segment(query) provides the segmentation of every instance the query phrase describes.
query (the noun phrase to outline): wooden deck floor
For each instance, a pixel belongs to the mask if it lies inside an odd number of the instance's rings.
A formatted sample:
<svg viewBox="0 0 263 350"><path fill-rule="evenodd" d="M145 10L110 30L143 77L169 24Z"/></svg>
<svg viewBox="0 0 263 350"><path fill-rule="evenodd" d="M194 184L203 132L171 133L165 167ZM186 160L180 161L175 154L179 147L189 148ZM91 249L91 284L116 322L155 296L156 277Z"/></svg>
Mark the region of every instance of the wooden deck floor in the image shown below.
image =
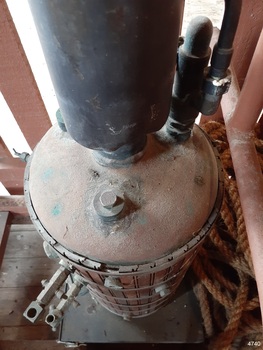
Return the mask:
<svg viewBox="0 0 263 350"><path fill-rule="evenodd" d="M49 260L44 253L42 246L42 240L36 232L32 225L13 225L10 232L0 273L0 350L35 350L33 349L43 350L64 349L64 346L56 343L57 333L52 332L49 326L45 324L44 320L41 320L35 324L32 324L23 317L23 313L31 301L34 300L42 288L40 284L41 280L50 278L58 266L56 261Z"/></svg>
<svg viewBox="0 0 263 350"><path fill-rule="evenodd" d="M46 325L43 319L33 324L23 317L23 313L31 301L35 300L41 289L41 280L50 278L58 267L58 262L47 258L43 250L43 241L32 225L12 225L8 239L6 248L0 272L0 350L56 350L65 349L64 345L57 343L58 333L52 331L50 327ZM136 349L152 350L167 349L179 350L182 349L205 349L202 345L195 344L195 346L183 344L158 345L146 344L137 344ZM135 344L91 344L85 348L91 350L100 349L134 349ZM84 347L75 349L85 349Z"/></svg>

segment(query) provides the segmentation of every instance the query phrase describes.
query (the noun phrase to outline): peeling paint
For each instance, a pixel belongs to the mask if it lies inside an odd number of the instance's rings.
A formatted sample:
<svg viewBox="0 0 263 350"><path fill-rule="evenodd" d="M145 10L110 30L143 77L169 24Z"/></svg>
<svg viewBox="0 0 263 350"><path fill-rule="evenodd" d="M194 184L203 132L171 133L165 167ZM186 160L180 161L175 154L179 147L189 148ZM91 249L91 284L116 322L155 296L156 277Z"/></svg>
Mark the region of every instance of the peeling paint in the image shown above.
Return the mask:
<svg viewBox="0 0 263 350"><path fill-rule="evenodd" d="M132 128L136 126L137 123L130 124L128 125L123 125L123 126L120 130L116 130L116 128L107 123L106 125L110 131L112 135L118 135L127 130Z"/></svg>
<svg viewBox="0 0 263 350"><path fill-rule="evenodd" d="M96 95L90 99L85 100L86 102L90 104L95 112L101 110L102 110L101 103L98 97L99 96L98 94Z"/></svg>
<svg viewBox="0 0 263 350"><path fill-rule="evenodd" d="M57 204L53 207L52 211L52 215L54 216L57 216L61 214L62 208L61 204Z"/></svg>
<svg viewBox="0 0 263 350"><path fill-rule="evenodd" d="M41 178L44 183L47 184L51 178L52 178L54 173L54 169L52 168L47 168L42 174Z"/></svg>

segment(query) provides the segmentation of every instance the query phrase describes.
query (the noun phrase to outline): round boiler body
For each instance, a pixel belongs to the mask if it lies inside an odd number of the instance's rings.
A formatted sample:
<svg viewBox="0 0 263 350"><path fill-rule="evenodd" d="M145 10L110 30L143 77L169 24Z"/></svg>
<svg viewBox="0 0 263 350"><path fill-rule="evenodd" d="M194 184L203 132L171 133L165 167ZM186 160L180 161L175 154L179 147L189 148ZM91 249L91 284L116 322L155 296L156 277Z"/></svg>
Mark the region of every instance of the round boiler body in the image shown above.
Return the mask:
<svg viewBox="0 0 263 350"><path fill-rule="evenodd" d="M104 266L102 271L96 270L75 264L75 266L82 277L87 281L89 290L93 298L99 302L104 307L110 311L126 319L142 317L148 316L155 312L168 303L171 302L177 289L194 258L203 239L208 231L200 233L200 240L195 240L193 249L190 249L186 246L158 261L143 265L111 267L109 266ZM98 267L97 263L94 267Z"/></svg>
<svg viewBox="0 0 263 350"><path fill-rule="evenodd" d="M193 131L192 137L182 145L176 144L164 130L148 136L146 148L138 161L132 164L111 167L102 165L95 159L91 150L84 148L56 126L53 126L43 138L28 161L25 176L25 198L31 218L41 236L60 257L75 267L78 273L84 278L93 297L108 310L125 318L142 317L151 314L171 301L177 288L184 276L203 240L210 230L219 213L223 194L222 168L215 149L204 132L196 125ZM102 201L102 193L116 193L117 205L112 209ZM112 214L106 216L107 210Z"/></svg>

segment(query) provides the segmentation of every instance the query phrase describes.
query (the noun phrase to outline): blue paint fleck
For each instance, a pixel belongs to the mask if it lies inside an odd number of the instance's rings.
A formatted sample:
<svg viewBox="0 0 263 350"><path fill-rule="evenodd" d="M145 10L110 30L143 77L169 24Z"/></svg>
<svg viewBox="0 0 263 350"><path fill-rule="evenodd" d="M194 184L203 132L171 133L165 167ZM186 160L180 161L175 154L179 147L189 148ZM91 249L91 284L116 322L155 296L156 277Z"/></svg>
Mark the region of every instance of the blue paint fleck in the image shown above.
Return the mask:
<svg viewBox="0 0 263 350"><path fill-rule="evenodd" d="M50 168L46 169L43 173L41 177L43 182L46 183L48 182L53 175L54 172L53 168Z"/></svg>
<svg viewBox="0 0 263 350"><path fill-rule="evenodd" d="M147 220L146 216L142 215L141 214L138 218L138 223L142 225L146 225L147 224Z"/></svg>
<svg viewBox="0 0 263 350"><path fill-rule="evenodd" d="M60 214L62 210L62 208L61 204L57 204L53 207L52 211L52 215L55 216L61 215Z"/></svg>

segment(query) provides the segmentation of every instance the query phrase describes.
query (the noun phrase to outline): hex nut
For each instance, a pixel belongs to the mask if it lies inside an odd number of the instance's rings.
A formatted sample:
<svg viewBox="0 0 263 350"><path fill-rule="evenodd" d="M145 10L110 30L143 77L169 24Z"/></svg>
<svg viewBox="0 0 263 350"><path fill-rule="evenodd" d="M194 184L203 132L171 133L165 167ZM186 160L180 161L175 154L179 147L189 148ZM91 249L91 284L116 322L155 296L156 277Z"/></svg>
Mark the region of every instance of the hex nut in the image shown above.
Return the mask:
<svg viewBox="0 0 263 350"><path fill-rule="evenodd" d="M108 191L106 191L102 192L99 199L100 199L101 204L104 208L111 209L117 202L118 197L117 196L114 192L115 191L110 190Z"/></svg>
<svg viewBox="0 0 263 350"><path fill-rule="evenodd" d="M106 189L104 188L99 191L94 198L93 203L94 208L97 214L106 220L115 219L122 211L124 207L124 195L117 189Z"/></svg>

